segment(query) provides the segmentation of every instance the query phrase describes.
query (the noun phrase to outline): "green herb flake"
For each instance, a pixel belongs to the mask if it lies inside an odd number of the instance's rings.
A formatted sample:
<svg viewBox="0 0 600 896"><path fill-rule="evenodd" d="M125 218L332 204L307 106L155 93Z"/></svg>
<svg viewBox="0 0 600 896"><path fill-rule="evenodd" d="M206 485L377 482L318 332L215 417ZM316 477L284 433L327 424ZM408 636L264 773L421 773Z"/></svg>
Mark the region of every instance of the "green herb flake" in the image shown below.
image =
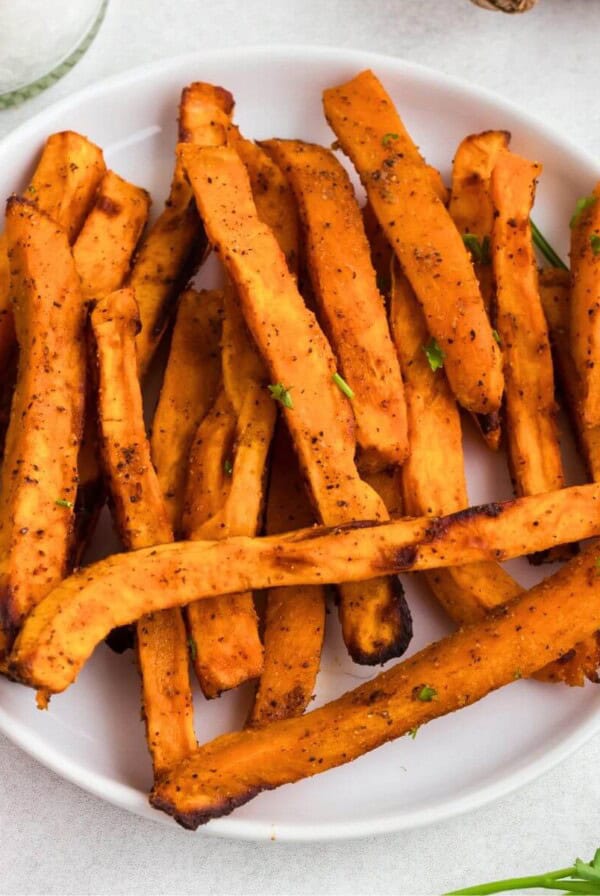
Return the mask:
<svg viewBox="0 0 600 896"><path fill-rule="evenodd" d="M188 643L190 655L192 662L195 662L197 657L197 648L195 640L191 637L188 638Z"/></svg>
<svg viewBox="0 0 600 896"><path fill-rule="evenodd" d="M590 236L590 243L593 255L595 256L600 255L600 235L595 233Z"/></svg>
<svg viewBox="0 0 600 896"><path fill-rule="evenodd" d="M522 673L521 671L518 667L513 674L513 678L514 680L518 680L522 679Z"/></svg>
<svg viewBox="0 0 600 896"><path fill-rule="evenodd" d="M428 685L424 685L424 686L417 690L416 695L417 699L423 702L430 702L437 698L437 693L436 689Z"/></svg>
<svg viewBox="0 0 600 896"><path fill-rule="evenodd" d="M228 458L223 462L223 467L224 471L227 476L231 476L233 472L233 465L232 461Z"/></svg>
<svg viewBox="0 0 600 896"><path fill-rule="evenodd" d="M597 201L597 197L592 195L592 196L583 197L578 199L575 206L575 211L570 220L570 227L572 229L578 225L585 211L595 205Z"/></svg>
<svg viewBox="0 0 600 896"><path fill-rule="evenodd" d="M530 219L531 232L533 243L551 266L557 268L568 271L568 267L550 244L532 219Z"/></svg>
<svg viewBox="0 0 600 896"><path fill-rule="evenodd" d="M463 242L469 251L474 262L483 265L489 265L491 261L490 241L489 236L486 236L480 241L475 234L467 233L463 235Z"/></svg>
<svg viewBox="0 0 600 896"><path fill-rule="evenodd" d="M407 735L411 737L414 741L417 735L420 725L416 725L410 729L407 733Z"/></svg>
<svg viewBox="0 0 600 896"><path fill-rule="evenodd" d="M425 346L423 348L431 369L434 372L443 367L445 355L436 340L432 338L429 343Z"/></svg>
<svg viewBox="0 0 600 896"><path fill-rule="evenodd" d="M399 139L399 134L390 132L384 135L381 142L384 147L388 147L394 141Z"/></svg>
<svg viewBox="0 0 600 896"><path fill-rule="evenodd" d="M501 339L499 334L497 330L496 329L492 329L492 334L494 339L499 346L501 346Z"/></svg>
<svg viewBox="0 0 600 896"><path fill-rule="evenodd" d="M272 398L280 403L284 407L287 409L293 409L293 402L290 393L291 387L287 388L281 383L268 385L268 388Z"/></svg>
<svg viewBox="0 0 600 896"><path fill-rule="evenodd" d="M341 376L337 372L332 375L332 381L335 383L345 396L351 400L354 398L354 392L351 388Z"/></svg>
<svg viewBox="0 0 600 896"><path fill-rule="evenodd" d="M56 499L55 504L58 506L69 509L73 509L74 505L72 501L65 499L60 498L62 499Z"/></svg>
<svg viewBox="0 0 600 896"><path fill-rule="evenodd" d="M35 194L37 192L36 187L32 184L30 184L27 188L27 192L31 194Z"/></svg>

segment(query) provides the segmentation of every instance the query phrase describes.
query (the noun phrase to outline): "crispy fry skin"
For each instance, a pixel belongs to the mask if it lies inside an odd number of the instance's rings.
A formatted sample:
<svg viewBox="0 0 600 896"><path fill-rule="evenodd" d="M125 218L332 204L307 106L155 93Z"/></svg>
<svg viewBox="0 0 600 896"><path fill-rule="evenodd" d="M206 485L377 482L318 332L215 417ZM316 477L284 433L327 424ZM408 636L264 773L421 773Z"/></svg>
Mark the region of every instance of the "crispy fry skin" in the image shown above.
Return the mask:
<svg viewBox="0 0 600 896"><path fill-rule="evenodd" d="M223 297L220 291L201 291L187 290L181 295L171 341L169 356L152 427L151 450L170 524L179 536L180 531L189 453L197 428L208 412L216 396L221 374L220 342L223 312Z"/></svg>
<svg viewBox="0 0 600 896"><path fill-rule="evenodd" d="M600 427L587 427L583 418L580 398L581 388L571 354L569 341L570 281L569 272L558 269L547 269L540 272L539 282L541 299L549 330L557 378L565 400L565 407L570 416L574 432L591 480L600 481Z"/></svg>
<svg viewBox="0 0 600 896"><path fill-rule="evenodd" d="M72 533L74 500L77 482L77 454L81 436L85 379L84 310L79 281L64 230L28 201L14 197L7 203L6 232L10 262L13 311L20 353L17 382L13 400L2 471L0 513L0 611L3 626L10 642L26 614L65 574Z"/></svg>
<svg viewBox="0 0 600 896"><path fill-rule="evenodd" d="M99 183L106 169L101 149L81 135L71 131L52 134L47 140L29 186L25 190L26 198L47 214L67 231L71 243L75 240L90 206ZM9 294L9 270L6 235L2 234L0 238L0 371L4 368L14 347L15 337Z"/></svg>
<svg viewBox="0 0 600 896"><path fill-rule="evenodd" d="M474 236L478 241L483 257L479 259L472 254L474 268L486 309L491 320L495 320L495 287L489 247L493 227L494 210L490 194L490 178L499 151L508 146L510 139L508 131L488 131L467 136L458 147L453 163L451 195L448 210L461 234ZM501 438L501 414L497 411L490 414L474 415L474 419L485 441L492 450L499 450Z"/></svg>
<svg viewBox="0 0 600 896"><path fill-rule="evenodd" d="M146 222L150 206L150 198L147 191L128 182L109 170L101 181L91 210L74 245L73 253L77 270L81 278L84 298L100 298L119 288L127 275L132 257Z"/></svg>
<svg viewBox="0 0 600 896"><path fill-rule="evenodd" d="M152 465L143 419L142 400L138 377L135 341L139 326L137 306L132 289L123 289L108 296L97 304L90 316L95 352L101 456L112 499L113 511L119 533L126 548L132 550L173 541L173 533L163 501L159 482ZM187 636L180 609L172 609L144 616L137 624L137 649L142 682L142 701L148 743L156 777L190 753L196 745L193 723L193 706L189 675Z"/></svg>
<svg viewBox="0 0 600 896"><path fill-rule="evenodd" d="M236 149L247 169L253 196L259 218L272 230L285 256L290 273L297 274L299 265L300 223L294 195L286 178L276 163L259 145L243 137L235 125L231 125L228 130L228 143Z"/></svg>
<svg viewBox="0 0 600 896"><path fill-rule="evenodd" d="M396 263L393 271L390 322L404 380L409 423L410 454L400 473L405 512L415 515L424 513L431 516L459 511L468 506L460 417L456 403L442 370L433 372L422 349L427 332L424 318L412 289ZM507 602L522 592L521 587L496 563L480 562L475 564L431 571L425 574L431 589L452 618L461 625L481 618L489 609Z"/></svg>
<svg viewBox="0 0 600 896"><path fill-rule="evenodd" d="M359 466L363 472L375 472L393 464L402 464L407 454L406 410L399 366L389 333L384 304L379 292L359 209L349 177L334 155L324 147L292 140L270 140L262 144L285 173L295 193L303 223L312 288L319 305L320 318L340 365L342 375L354 393L352 404L356 422L356 440L360 449Z"/></svg>
<svg viewBox="0 0 600 896"><path fill-rule="evenodd" d="M564 483L557 429L553 371L548 332L539 294L537 269L529 224L529 215L533 202L536 180L541 170L540 166L504 149L499 151L491 180L491 194L496 212L493 229L492 252L497 291L497 327L502 345L506 382L506 432L510 466L516 492L520 495L542 493L561 487Z"/></svg>
<svg viewBox="0 0 600 896"><path fill-rule="evenodd" d="M445 367L450 384L459 402L467 409L479 413L489 413L499 409L503 389L502 360L493 336L470 259L461 237L432 186L431 175L384 88L371 71L364 71L348 83L324 92L325 115L339 142L356 167L374 211L423 308L431 336L435 338L446 356Z"/></svg>
<svg viewBox="0 0 600 896"><path fill-rule="evenodd" d="M181 145L179 153L192 185L208 235L236 286L246 321L273 380L288 389L294 406L284 411L300 462L321 521L334 525L356 519L385 519L388 513L375 492L359 479L354 460L355 445L351 405L332 380L336 367L332 352L312 313L306 308L273 233L259 220L243 164L231 147L210 149ZM387 580L379 579L369 584L341 588L340 613L345 642L352 657L360 663L378 663L402 653L407 646L406 605Z"/></svg>
<svg viewBox="0 0 600 896"><path fill-rule="evenodd" d="M140 310L142 329L137 338L138 363L142 380L167 324L175 299L194 266L195 256L203 254L205 240L193 200L192 192L177 160L169 195L164 209L147 234L141 246L128 282L134 289ZM227 128L233 109L233 97L223 88L199 82L190 85L183 90L179 110L179 138L181 142L199 143L212 145L224 142Z"/></svg>
<svg viewBox="0 0 600 896"><path fill-rule="evenodd" d="M184 531L192 540L221 539L231 535L256 536L261 524L267 458L276 418L276 408L266 388L266 371L247 330L233 290L226 287L223 329L223 391L213 410L201 425L190 455L190 467L185 499ZM210 698L261 674L263 663L263 650L258 631L258 620L251 591L191 603L187 610L188 629L196 648L193 660L197 676L205 695Z"/></svg>
<svg viewBox="0 0 600 896"><path fill-rule="evenodd" d="M264 635L265 654L263 671L248 722L251 727L261 726L269 722L302 714L312 698L319 667L325 627L325 589L321 586L298 586L289 589L273 588L268 591ZM314 522L314 516L307 497L289 435L280 420L275 437L268 495L266 527L268 533L275 534L309 526Z"/></svg>
<svg viewBox="0 0 600 896"><path fill-rule="evenodd" d="M301 717L277 722L262 729L226 734L203 746L157 782L151 796L151 804L173 816L182 826L191 828L228 813L263 791L302 779L343 764L434 719L476 702L487 694L523 676L530 676L553 656L557 656L600 626L600 590L597 585L596 559L598 548L597 544L498 613L450 635L330 703ZM425 684L434 690L435 698L426 702L417 697Z"/></svg>
<svg viewBox="0 0 600 896"><path fill-rule="evenodd" d="M403 519L377 524L359 521L331 529L314 529L260 538L233 538L218 542L181 542L109 557L63 580L27 617L11 656L11 672L26 684L58 693L72 683L95 647L112 628L137 620L144 614L186 604L194 600L236 591L303 584L312 585L366 580L370 577L492 560L500 561L600 533L600 483L567 488L546 494L521 498L502 504L489 504L440 518Z"/></svg>
<svg viewBox="0 0 600 896"><path fill-rule="evenodd" d="M600 319L600 255L595 250L592 244L593 237L600 237L600 182L591 193L595 201L585 209L573 222L571 230L571 273L572 279L570 325L570 339L571 351L581 383L582 416L587 427L600 425Z"/></svg>

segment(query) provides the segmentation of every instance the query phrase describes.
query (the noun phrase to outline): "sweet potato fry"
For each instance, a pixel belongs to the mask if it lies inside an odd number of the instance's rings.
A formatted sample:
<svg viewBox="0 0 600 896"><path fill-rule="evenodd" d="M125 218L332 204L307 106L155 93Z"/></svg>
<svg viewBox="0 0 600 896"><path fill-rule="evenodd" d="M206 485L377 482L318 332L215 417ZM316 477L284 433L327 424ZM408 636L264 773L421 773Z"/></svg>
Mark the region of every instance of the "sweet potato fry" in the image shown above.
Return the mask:
<svg viewBox="0 0 600 896"><path fill-rule="evenodd" d="M399 367L390 336L383 301L379 292L359 209L349 177L334 155L328 150L317 145L288 140L270 140L261 144L285 173L295 193L303 223L312 289L318 303L320 319L339 362L342 376L354 394L352 404L356 422L356 439L360 450L359 469L364 472L375 472L388 466L402 464L407 453L406 410Z"/></svg>
<svg viewBox="0 0 600 896"><path fill-rule="evenodd" d="M456 403L442 369L433 371L423 350L427 337L425 320L412 289L396 263L393 270L390 310L390 323L404 379L409 425L410 454L400 474L405 512L409 514L435 516L459 511L468 506L460 417ZM479 619L490 609L507 602L522 592L521 587L496 563L479 562L475 564L431 571L425 574L432 591L451 617L461 625Z"/></svg>
<svg viewBox="0 0 600 896"><path fill-rule="evenodd" d="M27 200L12 197L7 204L6 233L10 261L13 310L20 353L17 382L13 400L1 477L0 528L0 612L4 630L10 641L19 628L25 615L64 575L71 542L74 500L77 482L77 455L81 435L85 378L84 309L79 281L65 231Z"/></svg>
<svg viewBox="0 0 600 896"><path fill-rule="evenodd" d="M547 269L540 272L539 283L541 299L549 330L555 368L558 380L579 448L586 465L590 479L596 481L600 480L600 426L588 427L583 418L581 400L581 387L570 349L569 339L570 291L570 272L558 269Z"/></svg>
<svg viewBox="0 0 600 896"><path fill-rule="evenodd" d="M261 726L269 722L302 714L312 698L319 668L325 627L325 589L321 586L297 586L290 588L270 588L267 597L264 636L265 653L264 666L248 723L251 727ZM273 534L309 526L315 521L300 474L290 437L280 420L275 437L268 495L266 526L268 533Z"/></svg>
<svg viewBox="0 0 600 896"><path fill-rule="evenodd" d="M161 489L150 458L150 450L144 426L142 400L138 377L135 341L139 326L137 307L132 289L123 289L98 302L90 316L95 358L101 456L112 499L113 513L122 542L130 550L172 542L173 534L162 498ZM193 706L189 675L187 636L180 609L176 608L144 616L137 624L137 650L142 683L142 703L148 743L156 776L190 753L196 745L193 723Z"/></svg>
<svg viewBox="0 0 600 896"><path fill-rule="evenodd" d="M503 387L502 363L467 250L451 218L432 186L430 173L382 85L371 71L364 71L347 84L324 91L325 115L343 150L352 160L362 181L373 209L424 310L429 332L443 350L448 379L458 400L466 409L479 413L489 413L499 409Z"/></svg>
<svg viewBox="0 0 600 896"><path fill-rule="evenodd" d="M190 455L190 473L185 496L183 528L187 536L194 539L219 539L232 535L256 536L261 524L267 457L275 423L276 409L266 389L266 371L247 330L233 290L226 287L223 329L223 393L214 409L201 425ZM222 692L261 674L263 656L252 592L243 592L190 604L187 610L188 629L194 646L193 662L202 690L207 697L216 697Z"/></svg>
<svg viewBox="0 0 600 896"><path fill-rule="evenodd" d="M74 242L80 230L100 181L106 169L101 149L81 135L71 131L66 131L51 135L45 145L31 181L25 191L26 198L54 220L67 231L70 243ZM0 372L4 368L15 345L15 335L9 296L9 270L6 235L0 235Z"/></svg>
<svg viewBox="0 0 600 896"><path fill-rule="evenodd" d="M139 307L142 329L137 338L139 368L142 380L168 322L175 300L195 266L197 258L202 256L206 249L205 239L199 222L190 187L177 161L171 187L164 209L143 240L128 282L135 292ZM200 82L192 84L183 90L179 110L179 142L221 144L226 138L226 130L233 108L233 97L222 88Z"/></svg>
<svg viewBox="0 0 600 896"><path fill-rule="evenodd" d="M334 525L354 519L385 519L388 513L376 493L360 480L354 461L355 444L351 406L333 380L337 368L330 348L312 313L306 308L273 234L258 218L246 172L240 159L230 147L210 149L181 145L181 159L193 187L197 203L209 237L236 285L245 319L273 380L272 386L284 406L285 418L321 520ZM377 663L402 653L407 646L406 607L403 597L394 591L391 582L380 579L366 585L343 587L340 598L340 616L346 644L356 662Z"/></svg>
<svg viewBox="0 0 600 896"><path fill-rule="evenodd" d="M196 432L215 399L221 376L221 363L220 342L223 312L223 297L220 291L201 291L187 290L181 295L171 341L169 356L152 427L151 450L170 523L178 536L180 534L184 493L190 449Z"/></svg>
<svg viewBox="0 0 600 896"><path fill-rule="evenodd" d="M497 294L497 325L503 352L506 383L506 433L510 467L515 489L518 495L542 493L562 487L564 480L557 429L553 371L548 331L539 294L537 269L531 235L529 219L537 179L542 167L504 149L498 153L491 179L491 196L496 211L492 239L492 253Z"/></svg>
<svg viewBox="0 0 600 896"><path fill-rule="evenodd" d="M330 529L313 529L262 538L232 538L217 542L181 542L109 557L62 581L27 617L11 655L11 672L22 682L55 694L70 685L93 650L113 627L133 622L146 614L186 604L193 600L248 589L363 581L375 575L387 575L492 560L499 561L600 534L600 484L568 487L548 494L520 498L501 504L487 504L441 518L403 519L380 523L356 522Z"/></svg>
<svg viewBox="0 0 600 896"><path fill-rule="evenodd" d="M571 351L581 384L581 399L583 420L588 427L600 425L600 345L600 253L598 249L600 238L600 182L589 197L583 201L584 207L576 212L571 222L571 273L572 279L570 325L570 339Z"/></svg>
<svg viewBox="0 0 600 896"><path fill-rule="evenodd" d="M74 244L73 253L77 270L81 278L84 298L101 298L118 289L128 273L132 257L147 220L151 200L147 191L128 182L112 171L108 171L102 179L92 207Z"/></svg>
<svg viewBox="0 0 600 896"><path fill-rule="evenodd" d="M600 591L596 583L597 544L553 575L491 617L467 627L430 646L332 702L299 718L279 721L260 729L226 734L201 747L156 783L150 799L153 806L172 815L179 824L191 829L214 818L227 814L261 792L314 775L348 762L428 722L473 703L497 689L535 671L600 626Z"/></svg>
<svg viewBox="0 0 600 896"><path fill-rule="evenodd" d="M494 214L494 210L490 194L490 178L499 151L508 146L510 135L507 131L488 131L467 136L458 147L453 163L452 186L448 210L471 253L474 268L486 309L491 320L495 320L495 288L491 258L490 246ZM499 450L501 438L501 414L497 411L490 414L473 416L485 441L492 450Z"/></svg>

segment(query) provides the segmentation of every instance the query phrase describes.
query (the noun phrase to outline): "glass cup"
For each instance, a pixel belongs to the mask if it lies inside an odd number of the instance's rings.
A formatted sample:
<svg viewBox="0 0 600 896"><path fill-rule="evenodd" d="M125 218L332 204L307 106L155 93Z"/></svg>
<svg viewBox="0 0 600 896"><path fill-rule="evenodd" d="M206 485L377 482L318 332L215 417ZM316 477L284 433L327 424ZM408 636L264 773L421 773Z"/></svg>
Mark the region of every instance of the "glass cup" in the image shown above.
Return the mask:
<svg viewBox="0 0 600 896"><path fill-rule="evenodd" d="M72 68L83 55L95 37L104 16L108 0L0 0L0 109L14 106L35 95L52 84Z"/></svg>

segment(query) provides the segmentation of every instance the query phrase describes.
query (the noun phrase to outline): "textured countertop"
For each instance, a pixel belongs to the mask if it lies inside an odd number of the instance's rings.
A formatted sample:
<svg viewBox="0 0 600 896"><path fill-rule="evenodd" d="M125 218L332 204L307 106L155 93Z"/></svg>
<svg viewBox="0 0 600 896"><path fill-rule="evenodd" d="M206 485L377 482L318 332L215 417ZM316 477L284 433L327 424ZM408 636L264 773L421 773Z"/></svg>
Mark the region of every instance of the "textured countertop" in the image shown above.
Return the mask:
<svg viewBox="0 0 600 896"><path fill-rule="evenodd" d="M159 826L116 809L65 783L0 737L0 894L321 894L430 894L481 881L568 865L577 853L587 859L600 843L598 808L600 804L600 742L591 743L532 785L484 809L440 825L408 833L322 845L257 844L219 840ZM484 12L464 0L226 0L211 4L190 0L111 0L106 20L88 54L71 73L51 89L18 109L0 112L0 137L45 106L85 85L142 62L206 48L276 43L315 43L372 50L410 59L490 88L516 102L594 153L600 150L597 43L600 8L599 0L542 0L533 12L517 18Z"/></svg>

